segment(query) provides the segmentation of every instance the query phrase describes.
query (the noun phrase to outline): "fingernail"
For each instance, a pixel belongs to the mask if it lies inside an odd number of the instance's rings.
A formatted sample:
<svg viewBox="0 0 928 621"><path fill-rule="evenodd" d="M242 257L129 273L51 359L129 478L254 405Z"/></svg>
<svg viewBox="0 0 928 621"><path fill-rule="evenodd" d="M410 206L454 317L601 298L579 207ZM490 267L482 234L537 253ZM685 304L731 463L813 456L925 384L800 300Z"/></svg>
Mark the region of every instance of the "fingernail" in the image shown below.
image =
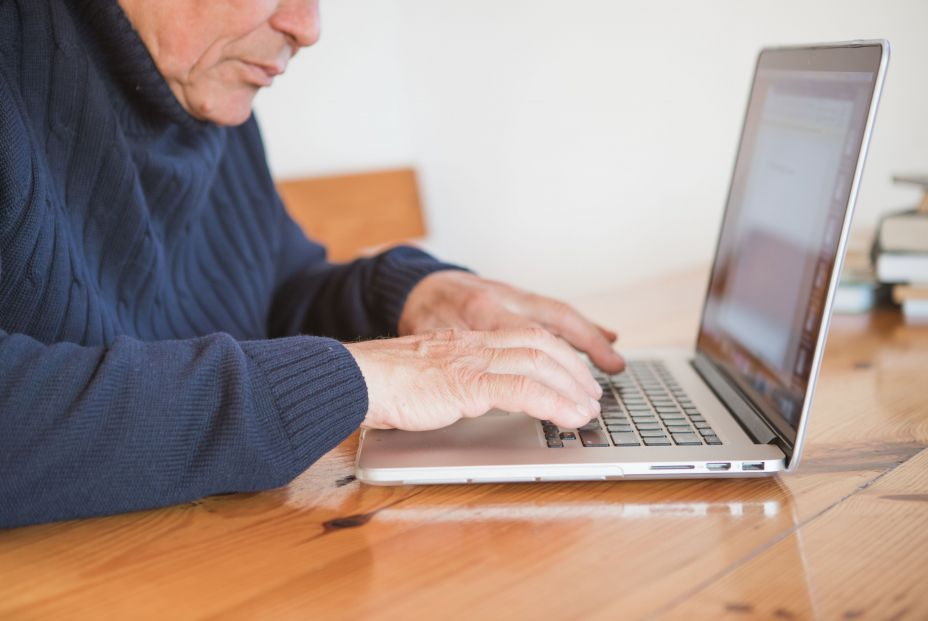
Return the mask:
<svg viewBox="0 0 928 621"><path fill-rule="evenodd" d="M582 424L586 424L591 418L589 410L584 408L582 405L578 404L576 409L581 418Z"/></svg>
<svg viewBox="0 0 928 621"><path fill-rule="evenodd" d="M596 398L597 399L601 398L603 394L603 390L601 386L596 382L594 380L593 384L594 388L594 394Z"/></svg>
<svg viewBox="0 0 928 621"><path fill-rule="evenodd" d="M597 400L590 399L589 401L591 409L594 416L600 414L601 408L600 404Z"/></svg>

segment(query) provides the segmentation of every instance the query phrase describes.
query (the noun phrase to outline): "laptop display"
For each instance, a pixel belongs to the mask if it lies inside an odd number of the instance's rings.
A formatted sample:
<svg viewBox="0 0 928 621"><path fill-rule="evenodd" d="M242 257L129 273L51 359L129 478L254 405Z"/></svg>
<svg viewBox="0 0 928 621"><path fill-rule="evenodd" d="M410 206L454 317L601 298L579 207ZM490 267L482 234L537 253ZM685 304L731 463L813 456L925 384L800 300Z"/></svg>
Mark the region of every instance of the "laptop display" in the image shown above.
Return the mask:
<svg viewBox="0 0 928 621"><path fill-rule="evenodd" d="M880 46L863 46L853 49L767 50L760 56L753 85L696 348L722 369L788 440L793 441L809 382L814 351L823 323L826 298L835 263L881 59Z"/></svg>

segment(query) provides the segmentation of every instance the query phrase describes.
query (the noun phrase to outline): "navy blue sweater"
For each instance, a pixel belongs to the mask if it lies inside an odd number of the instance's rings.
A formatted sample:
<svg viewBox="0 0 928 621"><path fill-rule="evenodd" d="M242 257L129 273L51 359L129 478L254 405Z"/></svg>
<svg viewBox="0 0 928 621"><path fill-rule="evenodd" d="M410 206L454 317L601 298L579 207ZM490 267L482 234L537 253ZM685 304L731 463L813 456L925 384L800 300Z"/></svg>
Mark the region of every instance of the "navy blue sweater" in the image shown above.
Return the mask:
<svg viewBox="0 0 928 621"><path fill-rule="evenodd" d="M255 119L237 128L223 128L193 119L178 103L115 0L7 0L0 3L0 527L141 509L188 501L211 493L267 489L285 484L356 429L367 411L367 389L356 363L339 341L394 334L407 293L423 276L448 266L406 247L344 265L326 262L324 248L307 240L285 212L270 179Z"/></svg>

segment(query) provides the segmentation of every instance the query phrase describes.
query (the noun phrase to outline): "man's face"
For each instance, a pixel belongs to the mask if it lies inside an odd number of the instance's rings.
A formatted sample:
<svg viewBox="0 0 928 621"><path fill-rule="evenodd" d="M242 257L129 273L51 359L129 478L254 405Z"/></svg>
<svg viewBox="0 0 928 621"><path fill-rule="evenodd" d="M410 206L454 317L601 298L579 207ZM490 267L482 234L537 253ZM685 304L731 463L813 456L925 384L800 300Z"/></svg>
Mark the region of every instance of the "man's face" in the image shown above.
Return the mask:
<svg viewBox="0 0 928 621"><path fill-rule="evenodd" d="M246 121L251 112L253 99L259 88L270 85L274 77L284 71L288 62L300 48L314 44L319 38L320 24L317 0L118 0L151 53L159 70L183 107L194 117L224 125L236 125Z"/></svg>

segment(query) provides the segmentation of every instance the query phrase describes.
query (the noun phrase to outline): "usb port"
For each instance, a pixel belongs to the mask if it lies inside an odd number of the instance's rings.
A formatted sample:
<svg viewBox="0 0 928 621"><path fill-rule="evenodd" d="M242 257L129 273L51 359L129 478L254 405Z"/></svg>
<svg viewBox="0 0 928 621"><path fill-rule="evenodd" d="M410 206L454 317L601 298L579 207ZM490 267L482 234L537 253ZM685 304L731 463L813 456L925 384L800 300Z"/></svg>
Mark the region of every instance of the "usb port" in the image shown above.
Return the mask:
<svg viewBox="0 0 928 621"><path fill-rule="evenodd" d="M742 462L742 471L761 471L765 469L765 465L764 462Z"/></svg>
<svg viewBox="0 0 928 621"><path fill-rule="evenodd" d="M720 462L718 463L707 463L706 466L708 470L713 471L727 471L731 469L731 463L727 462Z"/></svg>

